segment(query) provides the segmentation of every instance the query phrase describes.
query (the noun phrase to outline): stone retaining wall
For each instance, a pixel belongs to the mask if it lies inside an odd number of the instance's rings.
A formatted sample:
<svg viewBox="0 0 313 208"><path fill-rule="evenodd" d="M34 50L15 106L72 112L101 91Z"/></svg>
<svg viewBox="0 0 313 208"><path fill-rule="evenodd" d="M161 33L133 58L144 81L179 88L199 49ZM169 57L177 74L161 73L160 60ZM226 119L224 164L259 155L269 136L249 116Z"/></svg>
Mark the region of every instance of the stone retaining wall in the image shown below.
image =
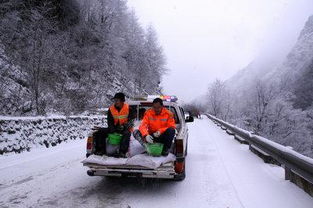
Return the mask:
<svg viewBox="0 0 313 208"><path fill-rule="evenodd" d="M85 139L93 126L106 126L106 118L103 116L73 116L67 117L60 116L56 117L0 117L0 154L12 152L19 153L23 151L30 151L33 147L40 146L44 146L48 148L69 140L81 139Z"/></svg>

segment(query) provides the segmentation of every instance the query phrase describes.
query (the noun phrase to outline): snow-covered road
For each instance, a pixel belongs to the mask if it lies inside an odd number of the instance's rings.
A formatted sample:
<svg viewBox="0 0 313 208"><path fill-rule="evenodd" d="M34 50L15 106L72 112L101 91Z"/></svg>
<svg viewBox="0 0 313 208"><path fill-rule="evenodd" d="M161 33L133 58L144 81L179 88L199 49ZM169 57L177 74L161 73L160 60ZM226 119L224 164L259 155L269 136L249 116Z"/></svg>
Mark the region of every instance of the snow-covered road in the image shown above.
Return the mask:
<svg viewBox="0 0 313 208"><path fill-rule="evenodd" d="M289 208L313 208L313 200L310 196L290 182L284 180L284 173L282 168L272 165L264 164L262 160L250 152L246 145L241 145L207 119L197 120L189 126L189 141L187 163L187 178L181 182L150 180L92 177L86 175L86 169L80 162L85 156L85 141L74 141L48 149L38 149L28 153L6 156L0 156L0 207L109 207L187 207L238 208L242 207L251 208L276 208L280 207Z"/></svg>

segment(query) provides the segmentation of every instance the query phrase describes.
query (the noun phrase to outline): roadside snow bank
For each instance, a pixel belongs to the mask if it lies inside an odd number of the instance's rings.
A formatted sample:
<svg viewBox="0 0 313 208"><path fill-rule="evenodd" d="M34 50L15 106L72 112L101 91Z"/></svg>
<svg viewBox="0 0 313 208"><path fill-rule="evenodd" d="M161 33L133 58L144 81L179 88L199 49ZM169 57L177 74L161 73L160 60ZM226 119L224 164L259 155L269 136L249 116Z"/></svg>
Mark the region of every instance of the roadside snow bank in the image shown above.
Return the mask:
<svg viewBox="0 0 313 208"><path fill-rule="evenodd" d="M106 118L103 116L71 116L67 117L63 116L54 116L52 117L0 117L0 154L12 152L20 153L25 150L30 151L32 147L40 146L44 146L48 148L56 145L68 140L84 139L90 131L93 126L106 126Z"/></svg>

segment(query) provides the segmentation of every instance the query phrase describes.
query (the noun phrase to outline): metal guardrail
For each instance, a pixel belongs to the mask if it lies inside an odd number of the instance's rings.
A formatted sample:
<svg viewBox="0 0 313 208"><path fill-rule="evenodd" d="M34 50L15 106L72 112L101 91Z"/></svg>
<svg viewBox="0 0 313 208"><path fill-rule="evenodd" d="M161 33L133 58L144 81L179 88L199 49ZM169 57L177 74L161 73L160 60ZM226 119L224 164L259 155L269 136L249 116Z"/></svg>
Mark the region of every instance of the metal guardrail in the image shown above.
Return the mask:
<svg viewBox="0 0 313 208"><path fill-rule="evenodd" d="M208 118L215 122L217 124L230 135L238 136L243 139L249 144L250 150L254 152L257 151L259 156L264 155L271 158L273 162L282 166L285 170L285 179L290 181L294 183L305 191L313 197L313 159L305 156L295 151L288 147L284 146L260 136L254 134L250 132L235 126L213 116L207 113Z"/></svg>

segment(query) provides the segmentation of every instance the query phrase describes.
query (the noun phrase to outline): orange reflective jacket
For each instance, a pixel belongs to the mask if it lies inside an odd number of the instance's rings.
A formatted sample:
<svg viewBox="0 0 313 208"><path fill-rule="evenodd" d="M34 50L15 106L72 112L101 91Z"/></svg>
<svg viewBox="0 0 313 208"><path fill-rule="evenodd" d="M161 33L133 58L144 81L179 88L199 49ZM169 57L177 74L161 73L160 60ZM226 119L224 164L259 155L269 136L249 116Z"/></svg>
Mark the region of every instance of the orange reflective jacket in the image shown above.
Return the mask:
<svg viewBox="0 0 313 208"><path fill-rule="evenodd" d="M113 104L110 108L110 111L112 115L114 120L114 124L116 125L118 124L122 125L128 122L129 109L129 105L125 103L124 104L121 110L119 112Z"/></svg>
<svg viewBox="0 0 313 208"><path fill-rule="evenodd" d="M160 131L161 134L166 131L166 129L170 127L175 128L176 128L174 117L172 112L167 109L163 107L161 112L160 115L156 115L154 110L152 109L147 110L145 113L144 117L140 126L139 129L141 133L144 137L148 135L148 134L152 134L157 131Z"/></svg>

